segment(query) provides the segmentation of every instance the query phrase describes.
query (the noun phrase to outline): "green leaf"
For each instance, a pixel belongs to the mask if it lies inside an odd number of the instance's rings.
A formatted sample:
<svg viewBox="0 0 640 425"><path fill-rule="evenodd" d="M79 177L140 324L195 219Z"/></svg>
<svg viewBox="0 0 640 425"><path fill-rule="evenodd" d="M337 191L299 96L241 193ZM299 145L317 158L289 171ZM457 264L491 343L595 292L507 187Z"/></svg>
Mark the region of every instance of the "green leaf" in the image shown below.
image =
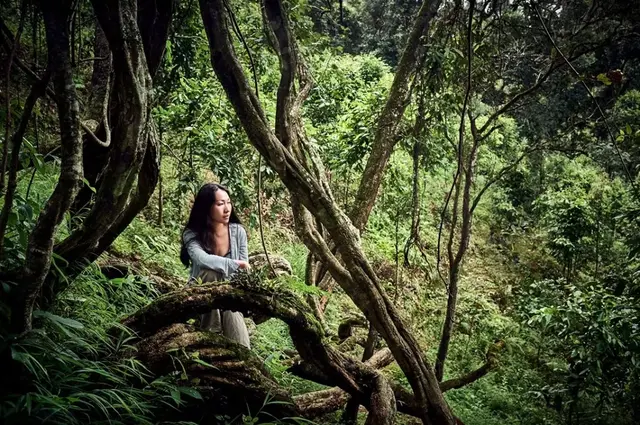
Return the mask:
<svg viewBox="0 0 640 425"><path fill-rule="evenodd" d="M85 185L94 193L96 193L96 191L95 187L91 186L90 182L85 178L83 176L82 180Z"/></svg>
<svg viewBox="0 0 640 425"><path fill-rule="evenodd" d="M188 387L178 387L178 390L182 393L196 399L201 400L203 399L200 393L195 389Z"/></svg>
<svg viewBox="0 0 640 425"><path fill-rule="evenodd" d="M453 47L452 46L452 50L458 55L462 58L464 58L464 54L460 49Z"/></svg>
<svg viewBox="0 0 640 425"><path fill-rule="evenodd" d="M83 329L84 325L76 320L59 316L52 313L40 310L37 310L32 313L34 317L44 318L64 326L75 329Z"/></svg>
<svg viewBox="0 0 640 425"><path fill-rule="evenodd" d="M179 391L175 389L171 389L170 392L170 394L176 405L180 405L181 401L181 396Z"/></svg>
<svg viewBox="0 0 640 425"><path fill-rule="evenodd" d="M598 73L597 80L601 82L605 85L608 86L612 84L611 80L603 73L599 74Z"/></svg>

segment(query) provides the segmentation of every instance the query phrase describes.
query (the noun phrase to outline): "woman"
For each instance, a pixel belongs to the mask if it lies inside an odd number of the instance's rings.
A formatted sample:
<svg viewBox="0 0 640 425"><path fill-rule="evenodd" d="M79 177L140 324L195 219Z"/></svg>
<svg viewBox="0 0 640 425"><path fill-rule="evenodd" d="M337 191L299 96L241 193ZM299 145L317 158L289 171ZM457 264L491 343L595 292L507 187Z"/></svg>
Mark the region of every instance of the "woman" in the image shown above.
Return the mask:
<svg viewBox="0 0 640 425"><path fill-rule="evenodd" d="M240 269L249 270L246 232L234 211L227 188L218 184L206 184L198 192L182 237L181 260L186 267L191 263L190 283L199 278L206 282L228 280ZM248 332L242 314L237 312L213 310L212 312L201 316L201 328L216 332L222 331L223 335L249 348L250 346Z"/></svg>

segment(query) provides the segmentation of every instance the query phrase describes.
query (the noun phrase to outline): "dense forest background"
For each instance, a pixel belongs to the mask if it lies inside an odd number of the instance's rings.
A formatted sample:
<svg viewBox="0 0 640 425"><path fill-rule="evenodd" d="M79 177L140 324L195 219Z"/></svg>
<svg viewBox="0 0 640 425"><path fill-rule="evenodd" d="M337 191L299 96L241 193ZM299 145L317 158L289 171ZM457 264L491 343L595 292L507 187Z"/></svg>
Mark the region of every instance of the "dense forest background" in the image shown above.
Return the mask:
<svg viewBox="0 0 640 425"><path fill-rule="evenodd" d="M295 0L233 1L199 0L4 0L0 2L0 122L2 145L0 184L0 310L0 421L9 424L301 423L550 424L640 424L640 3L621 1ZM180 236L196 192L204 182L225 183L248 233L253 271L228 283L186 286L188 271L179 261ZM250 326L252 351L195 328L195 317L213 307L243 311Z"/></svg>

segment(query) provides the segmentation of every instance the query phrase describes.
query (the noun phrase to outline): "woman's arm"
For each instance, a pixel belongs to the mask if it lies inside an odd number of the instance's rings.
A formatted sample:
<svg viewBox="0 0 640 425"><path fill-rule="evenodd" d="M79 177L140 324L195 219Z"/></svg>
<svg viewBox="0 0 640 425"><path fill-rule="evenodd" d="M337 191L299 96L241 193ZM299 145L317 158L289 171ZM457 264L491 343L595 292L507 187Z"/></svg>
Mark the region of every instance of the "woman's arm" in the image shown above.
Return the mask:
<svg viewBox="0 0 640 425"><path fill-rule="evenodd" d="M183 234L183 241L186 249L192 262L201 266L221 273L225 276L229 276L238 270L239 266L235 261L225 257L209 254L204 250L199 242L195 233L187 229Z"/></svg>
<svg viewBox="0 0 640 425"><path fill-rule="evenodd" d="M240 260L248 262L248 249L247 236L246 231L242 225L238 225L238 254Z"/></svg>

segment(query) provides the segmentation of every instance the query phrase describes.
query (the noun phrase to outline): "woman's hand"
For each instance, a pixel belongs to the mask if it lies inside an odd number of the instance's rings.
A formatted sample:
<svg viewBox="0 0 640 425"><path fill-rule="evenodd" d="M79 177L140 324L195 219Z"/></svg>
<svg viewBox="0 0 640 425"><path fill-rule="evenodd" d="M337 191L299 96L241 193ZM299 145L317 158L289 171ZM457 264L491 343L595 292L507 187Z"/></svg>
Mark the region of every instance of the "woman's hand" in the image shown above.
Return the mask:
<svg viewBox="0 0 640 425"><path fill-rule="evenodd" d="M239 269L248 270L250 269L250 265L249 262L240 260L234 260L239 267Z"/></svg>

